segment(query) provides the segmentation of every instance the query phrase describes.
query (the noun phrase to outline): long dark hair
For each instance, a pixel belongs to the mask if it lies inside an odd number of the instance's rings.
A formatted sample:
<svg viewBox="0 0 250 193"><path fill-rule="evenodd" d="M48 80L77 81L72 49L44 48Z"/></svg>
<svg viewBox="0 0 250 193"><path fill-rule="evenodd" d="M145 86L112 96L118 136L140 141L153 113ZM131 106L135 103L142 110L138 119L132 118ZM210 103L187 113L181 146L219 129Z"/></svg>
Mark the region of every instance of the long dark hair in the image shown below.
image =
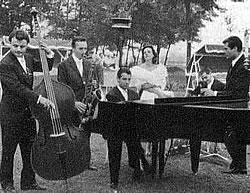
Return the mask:
<svg viewBox="0 0 250 193"><path fill-rule="evenodd" d="M157 58L158 56L152 45L147 45L143 47L142 52L142 63L144 63L145 62L144 51L146 48L151 48L152 51L154 56L152 59L152 63L155 64L157 63Z"/></svg>

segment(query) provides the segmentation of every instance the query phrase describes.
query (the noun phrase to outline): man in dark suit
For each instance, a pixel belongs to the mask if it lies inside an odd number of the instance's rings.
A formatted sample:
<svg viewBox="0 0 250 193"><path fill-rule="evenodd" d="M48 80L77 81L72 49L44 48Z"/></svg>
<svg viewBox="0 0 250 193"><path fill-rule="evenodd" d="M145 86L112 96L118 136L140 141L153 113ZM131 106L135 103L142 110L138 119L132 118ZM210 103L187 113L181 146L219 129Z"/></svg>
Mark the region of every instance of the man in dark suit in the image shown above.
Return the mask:
<svg viewBox="0 0 250 193"><path fill-rule="evenodd" d="M49 100L37 94L32 90L33 82L33 71L42 71L41 62L36 60L30 55L26 54L26 50L29 42L29 35L24 31L20 30L16 30L9 35L10 47L10 52L0 61L0 77L2 85L3 93L0 109L0 117L2 133L2 155L0 177L0 182L4 192L16 192L13 183L13 166L14 156L18 143L20 147L23 165L21 176L21 190L44 190L45 188L40 187L35 180L35 174L32 168L30 160L31 150L32 145L36 132L36 126L35 121L32 117L29 106L39 103L45 107L54 107L54 104ZM53 63L53 53L49 48L43 47L49 57L48 62L51 70Z"/></svg>
<svg viewBox="0 0 250 193"><path fill-rule="evenodd" d="M218 96L223 95L232 96L232 98L248 98L250 76L249 72L244 66L245 57L242 51L242 41L236 36L231 36L223 41L226 56L233 61L230 64L226 79L226 85L224 90L216 92L210 90L206 91L208 95L216 95ZM244 132L239 133L237 130L239 123L235 123L231 117L232 120L228 120L231 126L228 129L226 135L225 144L230 155L232 159L232 161L230 166L230 170L224 173L237 174L247 174L246 161L246 145L244 142Z"/></svg>
<svg viewBox="0 0 250 193"><path fill-rule="evenodd" d="M148 163L144 155L144 151L141 145L139 137L135 132L131 132L132 133L127 134L129 139L125 139L125 141L127 146L129 162L130 167L134 168L133 179L138 181L141 178L142 172L140 168L140 160L141 160L143 168L146 173L150 173L150 168ZM131 77L131 73L129 69L122 68L118 70L117 77L118 85L111 90L106 96L106 99L111 102L117 102L126 101L139 100L139 95L134 91L129 88ZM122 142L124 139L118 139L117 137L113 138L111 137L107 139L109 152L108 153L110 164L114 162L111 160L120 160L116 162L120 164L122 148ZM118 177L115 177L111 168L114 168L110 166L111 182L111 187L116 188L118 184ZM120 166L114 167L119 170ZM130 130L131 131L131 127Z"/></svg>
<svg viewBox="0 0 250 193"><path fill-rule="evenodd" d="M71 118L72 118L74 125L78 127L81 123L80 115L84 114L87 107L83 102L86 94L88 95L88 91L89 89L88 84L91 80L90 79L94 79L97 85L99 84L99 80L97 75L99 70L97 65L93 65L86 59L87 47L87 40L83 37L77 36L72 39L72 55L66 60L59 64L58 69L58 81L62 82L72 88L76 98L75 105L75 111ZM89 168L86 169L95 170L97 169L90 166L91 153L90 148L90 143L88 142L89 147L87 147L88 151L86 155L89 161ZM90 132L85 129L86 140L90 141ZM91 75L90 71L93 71L92 76L94 77L88 77Z"/></svg>

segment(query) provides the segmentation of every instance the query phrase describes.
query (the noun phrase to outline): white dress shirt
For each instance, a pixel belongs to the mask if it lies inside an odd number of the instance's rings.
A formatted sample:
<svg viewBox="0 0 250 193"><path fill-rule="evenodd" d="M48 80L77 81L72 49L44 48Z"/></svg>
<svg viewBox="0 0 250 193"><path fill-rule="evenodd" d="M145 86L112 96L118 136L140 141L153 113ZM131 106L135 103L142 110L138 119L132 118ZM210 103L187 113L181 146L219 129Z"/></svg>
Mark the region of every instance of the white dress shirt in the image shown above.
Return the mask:
<svg viewBox="0 0 250 193"><path fill-rule="evenodd" d="M128 92L129 91L125 90L118 85L119 86L117 86L119 90L125 99L125 101L128 101Z"/></svg>
<svg viewBox="0 0 250 193"><path fill-rule="evenodd" d="M76 64L78 70L81 76L83 76L83 66L82 61L83 63L82 59L78 59L73 52L72 56Z"/></svg>
<svg viewBox="0 0 250 193"><path fill-rule="evenodd" d="M27 73L26 63L24 57L17 57L18 60L24 71Z"/></svg>

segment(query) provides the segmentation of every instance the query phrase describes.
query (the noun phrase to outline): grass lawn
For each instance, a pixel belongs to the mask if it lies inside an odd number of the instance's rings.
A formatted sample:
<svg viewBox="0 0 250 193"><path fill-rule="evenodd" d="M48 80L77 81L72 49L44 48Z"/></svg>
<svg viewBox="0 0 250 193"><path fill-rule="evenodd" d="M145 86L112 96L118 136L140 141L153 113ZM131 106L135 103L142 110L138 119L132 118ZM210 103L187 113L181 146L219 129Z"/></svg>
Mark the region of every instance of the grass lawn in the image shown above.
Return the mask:
<svg viewBox="0 0 250 193"><path fill-rule="evenodd" d="M199 171L197 175L193 175L190 166L190 159L189 155L177 155L169 157L169 158L165 167L165 172L162 179L157 178L153 179L147 175L141 183L136 183L132 181L131 176L133 171L129 168L127 158L127 152L125 146L123 146L123 150L120 174L120 181L119 188L121 192L128 193L182 193L236 193L245 193L250 192L250 176L220 174L225 168L205 162L200 163ZM106 144L104 139L99 134L92 134L91 138L92 158L93 165L97 167L99 171L85 171L79 175L68 179L68 193L103 193L112 192L109 186L109 165L104 163L105 159L105 152ZM47 191L35 191L38 193L59 193L66 192L65 188L66 186L64 181L48 181L37 177L39 184L47 187ZM16 154L14 175L15 177L15 186L18 191L20 191L19 181L20 183L21 161L19 149Z"/></svg>

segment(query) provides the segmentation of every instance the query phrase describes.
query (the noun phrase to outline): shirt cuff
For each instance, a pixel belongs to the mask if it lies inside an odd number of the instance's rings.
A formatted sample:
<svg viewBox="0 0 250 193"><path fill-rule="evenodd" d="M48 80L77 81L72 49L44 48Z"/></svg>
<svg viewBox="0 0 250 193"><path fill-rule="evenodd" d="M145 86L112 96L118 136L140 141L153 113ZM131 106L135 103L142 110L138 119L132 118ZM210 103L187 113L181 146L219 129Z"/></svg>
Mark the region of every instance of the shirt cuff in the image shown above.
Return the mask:
<svg viewBox="0 0 250 193"><path fill-rule="evenodd" d="M41 100L42 95L39 95L37 102L38 105L40 102L40 98Z"/></svg>
<svg viewBox="0 0 250 193"><path fill-rule="evenodd" d="M214 96L217 96L218 91L214 91Z"/></svg>

